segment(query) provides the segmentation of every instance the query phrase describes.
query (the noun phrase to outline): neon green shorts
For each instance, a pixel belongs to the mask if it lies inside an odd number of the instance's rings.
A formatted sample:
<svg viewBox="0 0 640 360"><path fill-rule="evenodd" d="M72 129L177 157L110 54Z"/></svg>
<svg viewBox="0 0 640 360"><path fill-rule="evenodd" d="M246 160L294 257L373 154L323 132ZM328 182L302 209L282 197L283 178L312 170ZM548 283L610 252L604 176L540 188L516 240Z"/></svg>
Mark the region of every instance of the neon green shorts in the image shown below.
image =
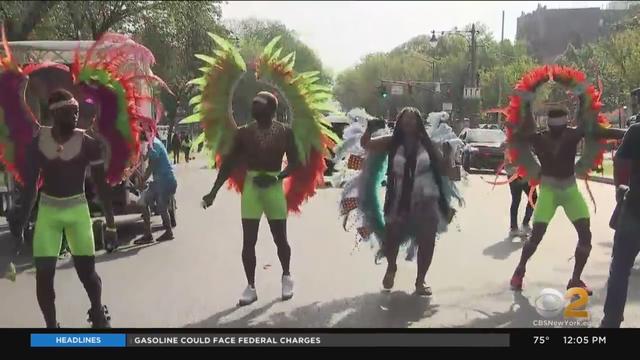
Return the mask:
<svg viewBox="0 0 640 360"><path fill-rule="evenodd" d="M543 223L548 224L553 217L558 206L562 206L570 221L574 222L581 219L589 219L590 216L588 207L576 184L563 189L543 184L540 188L533 216L533 223Z"/></svg>
<svg viewBox="0 0 640 360"><path fill-rule="evenodd" d="M58 257L62 243L62 235L64 230L72 256L92 256L96 253L89 209L84 194L67 198L55 198L45 194L41 194L38 210L33 243L33 257Z"/></svg>
<svg viewBox="0 0 640 360"><path fill-rule="evenodd" d="M253 181L255 176L262 174L277 176L280 172L270 172L248 171L244 183L241 202L241 215L242 219L260 219L264 213L268 220L286 220L288 211L282 182L280 181L266 188L260 188L255 185Z"/></svg>

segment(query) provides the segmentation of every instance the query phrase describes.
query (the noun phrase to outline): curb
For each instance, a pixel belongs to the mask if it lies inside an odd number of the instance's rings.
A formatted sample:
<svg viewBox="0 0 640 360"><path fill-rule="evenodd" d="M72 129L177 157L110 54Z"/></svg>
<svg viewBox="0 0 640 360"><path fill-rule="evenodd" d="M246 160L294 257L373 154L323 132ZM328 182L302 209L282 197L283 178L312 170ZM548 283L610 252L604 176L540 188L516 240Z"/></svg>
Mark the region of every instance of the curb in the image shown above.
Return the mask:
<svg viewBox="0 0 640 360"><path fill-rule="evenodd" d="M589 179L590 181L607 184L612 185L614 185L614 181L613 178L604 177L596 176L590 176ZM578 177L582 180L585 178L583 177Z"/></svg>

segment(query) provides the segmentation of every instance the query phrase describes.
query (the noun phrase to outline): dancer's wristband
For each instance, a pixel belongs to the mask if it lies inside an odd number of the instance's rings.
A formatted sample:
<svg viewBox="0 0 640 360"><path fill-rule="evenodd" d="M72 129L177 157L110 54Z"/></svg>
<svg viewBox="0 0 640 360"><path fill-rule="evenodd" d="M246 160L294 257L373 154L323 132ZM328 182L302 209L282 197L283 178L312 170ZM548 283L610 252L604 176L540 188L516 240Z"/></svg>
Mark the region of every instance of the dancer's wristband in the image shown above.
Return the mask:
<svg viewBox="0 0 640 360"><path fill-rule="evenodd" d="M280 172L277 176L276 175L277 181L280 181L284 179L289 176L289 173L285 171Z"/></svg>

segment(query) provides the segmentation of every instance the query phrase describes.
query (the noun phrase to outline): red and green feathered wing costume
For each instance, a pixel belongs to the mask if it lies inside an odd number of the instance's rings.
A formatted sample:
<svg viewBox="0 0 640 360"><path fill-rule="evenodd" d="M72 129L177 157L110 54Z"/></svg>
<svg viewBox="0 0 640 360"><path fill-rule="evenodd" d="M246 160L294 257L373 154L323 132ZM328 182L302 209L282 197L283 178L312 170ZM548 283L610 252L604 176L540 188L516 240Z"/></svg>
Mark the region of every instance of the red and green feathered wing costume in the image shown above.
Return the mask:
<svg viewBox="0 0 640 360"><path fill-rule="evenodd" d="M524 75L515 87L515 94L510 97L510 103L506 110L507 116L507 139L509 155L513 162L517 167L517 175L527 179L533 187L529 196L531 202L533 188L540 183L541 167L531 149L531 145L527 139L526 133L532 130L530 124L526 124L526 119L533 115L525 113L533 107L525 107L525 103L531 104L538 88L545 83L552 81L565 87L570 95L579 98L579 105L576 119L578 127L584 130L584 145L580 159L576 163L575 172L578 177L584 177L587 185L587 189L595 206L595 201L588 186L588 178L591 170L602 164L606 145L606 141L597 135L600 130L609 126L608 120L600 112L602 105L600 99L601 93L594 85L587 82L586 74L573 68L556 65L545 65L536 68Z"/></svg>
<svg viewBox="0 0 640 360"><path fill-rule="evenodd" d="M0 73L0 160L17 182L23 184L25 171L27 166L26 151L33 140L35 134L40 125L25 101L25 90L29 75L32 75L43 69L54 69L61 71L68 72L69 70L66 66L50 62L46 62L39 64L26 64L22 67L16 63L11 51L3 28L1 28L4 54L0 59L1 64Z"/></svg>
<svg viewBox="0 0 640 360"><path fill-rule="evenodd" d="M167 87L162 80L146 71L138 63L151 64L155 63L153 55L146 47L136 43L127 36L116 34L105 34L82 56L77 52L72 69L74 84L81 87L84 100L96 104L98 110L96 127L99 135L108 146L107 173L107 180L112 186L121 182L126 169L139 162L140 146L140 131L145 131L150 140L155 136L157 120L144 114L142 108L152 102L156 108L156 118L162 111L161 102L150 94L144 94L144 89L149 89L156 85Z"/></svg>
<svg viewBox="0 0 640 360"><path fill-rule="evenodd" d="M142 111L143 103L154 102L158 110L159 102L150 95L142 93L143 83L165 85L159 78L141 71L140 62L153 63L153 56L149 50L125 36L116 34L106 34L93 45L86 53L76 52L71 71L75 85L81 88L81 101L93 102L98 108L96 128L98 135L107 147L107 181L114 186L122 181L125 169L138 161L140 146L139 133L141 129L154 135L156 120L144 115ZM26 150L33 140L40 124L26 104L24 91L29 75L43 69L57 69L61 71L70 72L66 66L54 63L28 64L22 68L14 61L3 29L2 34L4 53L0 75L0 160L19 183L23 182L26 166Z"/></svg>
<svg viewBox="0 0 640 360"><path fill-rule="evenodd" d="M333 146L338 140L328 123L324 121L321 111L330 108L328 101L331 97L330 88L318 85L318 72L296 73L293 69L295 61L295 53L281 57L282 49L276 47L279 37L269 43L255 63L257 80L273 87L285 101L291 115L291 125L299 158L303 164L284 181L285 194L289 211L296 213L300 211L301 204L315 194L316 188L324 182L325 160L327 148ZM232 115L231 102L235 88L239 80L246 72L246 64L235 47L227 41L210 33L217 46L213 56L195 55L208 65L202 69L204 76L190 82L199 86L201 93L191 100L191 104L195 106L193 116L199 118L204 131L207 146L215 158L217 167L221 163L220 159L230 152L237 127ZM236 168L230 178L230 186L241 192L247 168Z"/></svg>

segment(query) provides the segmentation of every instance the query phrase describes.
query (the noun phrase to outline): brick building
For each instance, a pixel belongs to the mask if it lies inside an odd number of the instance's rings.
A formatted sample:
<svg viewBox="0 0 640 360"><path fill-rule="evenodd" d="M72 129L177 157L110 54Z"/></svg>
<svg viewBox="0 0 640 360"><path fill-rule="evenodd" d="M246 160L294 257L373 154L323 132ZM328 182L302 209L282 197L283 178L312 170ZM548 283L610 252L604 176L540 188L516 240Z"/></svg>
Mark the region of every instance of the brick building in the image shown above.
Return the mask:
<svg viewBox="0 0 640 360"><path fill-rule="evenodd" d="M517 20L517 28L516 39L523 41L527 44L530 53L540 61L544 63L553 63L558 56L562 55L570 44L578 48L608 34L612 25L619 21L626 13L626 9L616 8L611 9L589 8L563 9L549 9L539 5L537 9L531 13L521 15Z"/></svg>

